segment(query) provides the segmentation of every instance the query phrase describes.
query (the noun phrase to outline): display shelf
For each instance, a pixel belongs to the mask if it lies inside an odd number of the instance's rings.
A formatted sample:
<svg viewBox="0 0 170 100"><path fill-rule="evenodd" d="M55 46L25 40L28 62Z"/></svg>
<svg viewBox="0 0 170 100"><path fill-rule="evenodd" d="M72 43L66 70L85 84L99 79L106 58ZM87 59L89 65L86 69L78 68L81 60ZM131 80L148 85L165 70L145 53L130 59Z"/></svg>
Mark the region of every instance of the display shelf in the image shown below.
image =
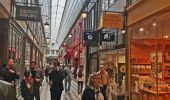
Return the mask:
<svg viewBox="0 0 170 100"><path fill-rule="evenodd" d="M151 63L131 63L131 65L151 65Z"/></svg>
<svg viewBox="0 0 170 100"><path fill-rule="evenodd" d="M136 91L132 90L130 91L133 93L140 94L141 92Z"/></svg>
<svg viewBox="0 0 170 100"><path fill-rule="evenodd" d="M164 76L165 79L170 79L170 76Z"/></svg>
<svg viewBox="0 0 170 100"><path fill-rule="evenodd" d="M150 75L150 73L131 73L133 74L144 75Z"/></svg>
<svg viewBox="0 0 170 100"><path fill-rule="evenodd" d="M161 68L165 70L170 70L170 68Z"/></svg>

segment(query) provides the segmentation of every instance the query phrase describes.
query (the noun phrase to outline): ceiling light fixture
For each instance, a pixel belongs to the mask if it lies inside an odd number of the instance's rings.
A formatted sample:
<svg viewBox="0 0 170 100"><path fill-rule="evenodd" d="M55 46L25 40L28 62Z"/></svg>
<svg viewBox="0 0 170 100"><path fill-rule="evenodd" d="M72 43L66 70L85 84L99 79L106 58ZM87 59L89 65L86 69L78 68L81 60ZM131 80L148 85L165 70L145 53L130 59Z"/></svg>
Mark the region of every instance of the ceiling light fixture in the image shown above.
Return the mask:
<svg viewBox="0 0 170 100"><path fill-rule="evenodd" d="M151 25L156 26L157 24L155 22Z"/></svg>
<svg viewBox="0 0 170 100"><path fill-rule="evenodd" d="M141 27L139 30L140 32L144 31L144 28Z"/></svg>

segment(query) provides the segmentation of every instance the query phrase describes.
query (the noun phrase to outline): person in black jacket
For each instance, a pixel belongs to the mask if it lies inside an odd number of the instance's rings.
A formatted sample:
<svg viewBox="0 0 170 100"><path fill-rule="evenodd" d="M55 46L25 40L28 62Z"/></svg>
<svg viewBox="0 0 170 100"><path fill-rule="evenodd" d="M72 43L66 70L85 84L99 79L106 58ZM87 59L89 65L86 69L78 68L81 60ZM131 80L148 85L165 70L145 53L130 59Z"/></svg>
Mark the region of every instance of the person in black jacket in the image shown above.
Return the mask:
<svg viewBox="0 0 170 100"><path fill-rule="evenodd" d="M60 100L61 99L61 95L63 90L63 81L64 77L62 69L60 67L60 62L56 61L58 62L54 62L53 66L54 64L54 66L52 71L49 76L49 80L51 95L51 100Z"/></svg>
<svg viewBox="0 0 170 100"><path fill-rule="evenodd" d="M95 74L90 75L89 80L89 84L88 85L83 92L83 94L81 100L104 100L104 98L100 90L101 84L102 84L101 81L101 75L97 73L93 73Z"/></svg>
<svg viewBox="0 0 170 100"><path fill-rule="evenodd" d="M19 79L19 74L17 74L15 69L14 68L14 63L13 59L9 59L8 61L8 65L4 67L0 70L0 74L2 78L2 80L6 81L10 83L14 86L15 86L15 79Z"/></svg>
<svg viewBox="0 0 170 100"><path fill-rule="evenodd" d="M21 87L21 94L24 99L25 100L34 100L34 92L33 94L34 90L33 92L33 86L34 82L32 78L31 77L31 72L29 71L25 71L24 74L24 78L21 82L20 89Z"/></svg>

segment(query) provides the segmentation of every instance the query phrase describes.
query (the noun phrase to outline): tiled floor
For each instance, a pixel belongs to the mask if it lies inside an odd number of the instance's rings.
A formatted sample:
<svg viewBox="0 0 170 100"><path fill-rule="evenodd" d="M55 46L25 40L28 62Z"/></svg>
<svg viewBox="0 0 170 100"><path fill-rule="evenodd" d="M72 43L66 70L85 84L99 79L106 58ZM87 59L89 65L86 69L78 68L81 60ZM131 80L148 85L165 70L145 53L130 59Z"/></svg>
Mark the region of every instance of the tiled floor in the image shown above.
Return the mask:
<svg viewBox="0 0 170 100"><path fill-rule="evenodd" d="M81 96L82 95L78 95L77 90L77 83L74 81L72 81L71 89L70 93L66 93L63 91L62 95L61 100L80 100ZM50 97L50 92L48 84L44 81L42 86L40 90L41 92L41 100L51 100Z"/></svg>

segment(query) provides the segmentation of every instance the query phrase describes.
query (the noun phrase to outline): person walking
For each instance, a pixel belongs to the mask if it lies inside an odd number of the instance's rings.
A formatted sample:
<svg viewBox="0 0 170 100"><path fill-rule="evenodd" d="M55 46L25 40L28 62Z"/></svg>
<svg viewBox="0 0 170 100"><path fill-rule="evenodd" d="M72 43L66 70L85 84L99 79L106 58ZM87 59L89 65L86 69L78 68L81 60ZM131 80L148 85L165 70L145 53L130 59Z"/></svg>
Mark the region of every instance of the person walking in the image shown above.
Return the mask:
<svg viewBox="0 0 170 100"><path fill-rule="evenodd" d="M49 80L50 88L51 96L51 100L60 100L61 99L61 95L63 90L63 81L64 77L62 69L60 67L60 63L58 60L56 63L55 61L53 65L54 65L52 72L49 74Z"/></svg>
<svg viewBox="0 0 170 100"><path fill-rule="evenodd" d="M104 100L108 100L107 96L108 98L109 96L110 86L109 88L110 84L109 75L105 69L106 68L104 63L102 60L100 63L100 70L98 72L101 76L102 85L101 90L102 93L104 97Z"/></svg>
<svg viewBox="0 0 170 100"><path fill-rule="evenodd" d="M101 79L101 75L97 73L94 73L89 76L89 80L88 85L83 92L81 100L104 100L103 94L101 93L100 88L102 84Z"/></svg>
<svg viewBox="0 0 170 100"><path fill-rule="evenodd" d="M77 71L77 78L78 90L78 94L81 94L82 93L83 85L84 81L83 80L84 73L83 72L83 67L84 66L80 65Z"/></svg>
<svg viewBox="0 0 170 100"><path fill-rule="evenodd" d="M49 66L46 66L45 73L45 77L47 83L49 79Z"/></svg>
<svg viewBox="0 0 170 100"><path fill-rule="evenodd" d="M8 64L2 68L1 67L0 73L2 80L3 80L10 83L14 86L15 86L15 79L19 79L19 74L17 74L15 69L14 68L14 63L13 59L9 59L8 62Z"/></svg>
<svg viewBox="0 0 170 100"><path fill-rule="evenodd" d="M32 77L32 78L34 81L34 97L37 99L35 100L40 100L40 87L42 83L43 79L42 71L37 68L36 67L36 62L33 61L29 64L31 64L30 69Z"/></svg>
<svg viewBox="0 0 170 100"><path fill-rule="evenodd" d="M24 99L25 100L34 100L34 93L33 86L34 82L32 78L31 77L31 72L29 71L25 71L24 74L24 78L21 82L20 89L21 87L21 94Z"/></svg>
<svg viewBox="0 0 170 100"><path fill-rule="evenodd" d="M71 66L70 62L68 65L67 63L67 68L66 66L64 70L65 72L65 92L71 93L70 92L71 85L72 77Z"/></svg>

